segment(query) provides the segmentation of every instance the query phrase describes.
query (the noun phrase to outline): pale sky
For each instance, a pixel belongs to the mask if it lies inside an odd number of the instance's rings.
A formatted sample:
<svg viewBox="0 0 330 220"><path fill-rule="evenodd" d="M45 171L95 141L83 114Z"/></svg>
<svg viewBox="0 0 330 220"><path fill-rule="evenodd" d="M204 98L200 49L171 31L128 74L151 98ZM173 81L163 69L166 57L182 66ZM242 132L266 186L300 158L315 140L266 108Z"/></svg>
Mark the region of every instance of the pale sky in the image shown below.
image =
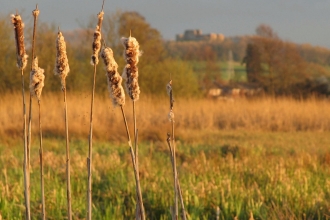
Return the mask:
<svg viewBox="0 0 330 220"><path fill-rule="evenodd" d="M175 39L175 35L182 33L187 29L201 29L203 33L221 33L227 36L250 35L254 34L256 27L262 23L271 26L273 29L282 39L297 43L308 43L313 45L326 47L330 49L330 0L125 0L115 1L105 0L104 12L110 14L118 10L127 11L136 11L140 13L152 27L160 31L164 39L171 40ZM40 0L36 1L26 0L1 0L0 7L0 14L5 15L15 13L16 9L23 15L23 19L29 19L37 3L40 11L39 20L45 22L53 22L61 27L62 30L69 30L82 27L78 23L87 24L91 16L95 16L100 11L103 0Z"/></svg>

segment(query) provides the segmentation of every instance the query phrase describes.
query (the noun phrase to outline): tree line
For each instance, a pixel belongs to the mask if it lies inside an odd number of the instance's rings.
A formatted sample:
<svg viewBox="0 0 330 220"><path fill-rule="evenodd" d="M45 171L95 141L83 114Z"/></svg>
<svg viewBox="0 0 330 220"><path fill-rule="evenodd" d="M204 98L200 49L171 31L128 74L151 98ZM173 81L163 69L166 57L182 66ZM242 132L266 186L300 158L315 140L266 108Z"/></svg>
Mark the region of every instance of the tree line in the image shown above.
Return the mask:
<svg viewBox="0 0 330 220"><path fill-rule="evenodd" d="M125 63L123 56L124 47L120 41L121 37L128 37L130 34L138 40L142 54L139 64L139 82L142 92L157 95L166 94L165 86L171 78L173 81L173 87L177 95L184 96L195 96L199 94L197 78L191 67L180 59L174 59L167 54L164 46L164 42L159 31L149 25L145 18L136 12L118 12L109 15L105 14L103 22L102 36L105 44L111 47L114 52L114 56L119 66L118 71L123 71ZM82 92L89 91L92 87L93 67L90 63L90 58L92 54L92 45L95 20L91 18L90 22L80 29L71 31L62 31L67 43L67 51L70 68L69 74L66 80L68 91ZM0 92L12 92L19 91L21 85L19 72L16 66L16 57L14 32L10 20L10 16L0 16L0 52L3 56L0 60ZM56 55L55 50L55 44L58 28L55 24L50 24L39 21L37 28L35 52L39 60L39 66L45 70L45 83L44 92L51 91L58 91L62 88L57 78L54 74L55 59ZM107 94L107 83L104 68L98 68L96 82L96 92ZM32 28L30 23L26 22L24 31L26 48L29 56L32 37ZM28 66L30 66L31 58L28 58ZM25 75L26 81L29 79Z"/></svg>
<svg viewBox="0 0 330 220"><path fill-rule="evenodd" d="M324 83L328 83L330 59L330 50L320 47L314 47L308 44L300 45L282 40L268 25L260 25L256 30L256 34L252 36L230 37L221 42L213 41L185 42L165 41L158 30L150 25L143 16L136 12L118 12L110 14L105 13L102 32L105 44L113 49L120 71L124 68L123 49L120 39L123 35L127 37L130 33L140 42L140 47L143 52L139 65L139 82L142 92L156 95L164 94L164 87L171 77L176 95L185 96L194 96L202 94L200 89L210 87L214 80L221 82L219 62L227 62L229 58L229 51L232 51L232 59L245 65L247 77L247 83L256 84L262 87L268 94L281 94L308 93L319 88L321 80L321 86L324 90ZM93 68L89 63L92 52L93 31L95 22L93 19L78 30L67 31L63 33L67 43L67 50L70 68L70 72L67 78L67 89L79 92L89 90L92 85L92 76ZM6 92L19 91L20 81L15 63L16 59L13 28L9 16L2 16L0 18L0 37L2 42L0 49L2 56L0 60L0 92ZM58 27L54 24L50 24L40 21L37 26L36 49L40 67L45 69L46 78L44 91L60 91L60 85L53 73L55 61L55 41ZM97 85L96 92L106 94L107 87L105 73L102 68L98 68L96 83ZM27 23L25 29L25 40L28 54L32 37L32 25ZM204 64L201 71L197 71L190 63L198 61Z"/></svg>

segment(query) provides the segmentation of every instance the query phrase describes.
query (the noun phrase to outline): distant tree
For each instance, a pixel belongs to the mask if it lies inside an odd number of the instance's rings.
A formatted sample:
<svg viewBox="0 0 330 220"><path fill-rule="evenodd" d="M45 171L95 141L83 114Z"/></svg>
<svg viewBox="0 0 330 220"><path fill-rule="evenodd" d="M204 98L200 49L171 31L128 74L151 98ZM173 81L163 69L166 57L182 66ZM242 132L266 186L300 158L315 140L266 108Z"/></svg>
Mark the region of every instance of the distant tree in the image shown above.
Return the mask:
<svg viewBox="0 0 330 220"><path fill-rule="evenodd" d="M291 43L285 42L278 38L277 34L268 26L262 25L257 28L257 36L252 37L250 42L247 47L244 62L245 63L249 82L257 83L262 86L263 86L266 91L271 94L290 94L295 93L297 88L295 85L303 83L306 79L307 75L306 69L307 65L300 55L295 45Z"/></svg>
<svg viewBox="0 0 330 220"><path fill-rule="evenodd" d="M10 19L9 15L7 16L0 16L0 40L1 38L0 49L1 58L0 61L0 92L9 91L14 91L20 88L21 82L20 77L20 73L16 65L16 50L14 38L14 32L11 22L10 24Z"/></svg>
<svg viewBox="0 0 330 220"><path fill-rule="evenodd" d="M246 66L247 80L251 83L258 83L259 81L259 79L262 73L262 67L261 56L259 51L257 45L253 44L254 43L249 43L247 46L246 51L246 55L243 60L243 62Z"/></svg>
<svg viewBox="0 0 330 220"><path fill-rule="evenodd" d="M258 37L259 36L265 38L277 39L279 38L278 36L269 25L263 24L259 25L256 29L256 33Z"/></svg>

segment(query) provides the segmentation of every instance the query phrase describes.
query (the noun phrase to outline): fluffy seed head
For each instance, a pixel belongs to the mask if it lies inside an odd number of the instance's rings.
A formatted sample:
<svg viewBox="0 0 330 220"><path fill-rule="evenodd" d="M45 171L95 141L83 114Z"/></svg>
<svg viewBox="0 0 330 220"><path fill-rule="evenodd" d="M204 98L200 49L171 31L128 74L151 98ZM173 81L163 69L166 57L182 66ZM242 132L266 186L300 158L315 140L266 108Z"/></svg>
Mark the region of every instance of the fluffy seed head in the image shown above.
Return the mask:
<svg viewBox="0 0 330 220"><path fill-rule="evenodd" d="M92 46L93 51L93 55L91 57L91 65L97 65L99 61L98 56L99 58L99 52L101 48L101 32L99 30L95 30L94 34L94 38Z"/></svg>
<svg viewBox="0 0 330 220"><path fill-rule="evenodd" d="M41 96L41 95L43 87L44 87L44 78L45 80L44 69L39 68L38 65L38 61L37 57L35 57L32 62L32 69L30 75L30 93L38 98L39 101Z"/></svg>
<svg viewBox="0 0 330 220"><path fill-rule="evenodd" d="M142 53L139 49L139 44L135 37L127 37L129 38L122 37L121 40L122 43L125 48L124 52L124 56L126 63L137 65L139 61L139 56L143 55L142 54Z"/></svg>
<svg viewBox="0 0 330 220"><path fill-rule="evenodd" d="M103 10L102 11L98 13L97 18L98 16L98 23L95 30L94 34L94 38L92 46L93 52L92 56L91 57L91 65L97 65L99 61L98 56L99 58L99 53L102 45L101 44L101 37L102 39L101 33L101 29L103 18L104 13Z"/></svg>
<svg viewBox="0 0 330 220"><path fill-rule="evenodd" d="M99 12L97 16L98 18L97 30L100 31L101 31L101 29L103 18L104 13L103 10Z"/></svg>
<svg viewBox="0 0 330 220"><path fill-rule="evenodd" d="M101 52L101 56L104 62L105 66L108 85L110 96L115 107L116 106L123 106L125 103L125 95L124 90L121 84L122 84L122 78L119 74L117 70L118 66L113 56L113 51L108 47L104 47Z"/></svg>
<svg viewBox="0 0 330 220"><path fill-rule="evenodd" d="M133 101L137 101L139 99L140 91L139 85L138 82L138 71L137 67L133 66L129 64L126 64L122 76L126 81L126 89L128 93L128 94Z"/></svg>
<svg viewBox="0 0 330 220"><path fill-rule="evenodd" d="M24 27L24 23L23 23L21 18L20 15L16 14L17 15L11 15L11 19L13 26L14 24L15 37L16 49L17 63L17 67L22 70L25 69L25 68L27 64L27 59L28 57L25 50L24 39L24 35L23 31Z"/></svg>
<svg viewBox="0 0 330 220"><path fill-rule="evenodd" d="M126 89L130 97L133 101L137 101L139 99L140 91L139 85L138 82L138 69L137 65L139 61L139 57L141 53L139 49L139 44L135 37L127 37L129 38L122 37L121 40L122 43L125 48L124 51L124 57L127 64L126 65L123 72L122 76L126 81Z"/></svg>
<svg viewBox="0 0 330 220"><path fill-rule="evenodd" d="M54 68L55 75L57 75L60 77L61 81L62 89L65 89L65 79L67 76L70 70L69 66L68 61L66 50L66 44L63 36L61 32L59 30L58 35L56 41L56 55L55 70Z"/></svg>

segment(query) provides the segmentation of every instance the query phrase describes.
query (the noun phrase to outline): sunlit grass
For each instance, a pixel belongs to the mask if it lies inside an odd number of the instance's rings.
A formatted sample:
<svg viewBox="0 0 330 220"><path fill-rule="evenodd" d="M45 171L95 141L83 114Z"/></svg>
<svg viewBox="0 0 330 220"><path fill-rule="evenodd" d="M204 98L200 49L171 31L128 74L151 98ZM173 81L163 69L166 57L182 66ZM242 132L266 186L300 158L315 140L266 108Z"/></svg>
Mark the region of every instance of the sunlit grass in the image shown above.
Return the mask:
<svg viewBox="0 0 330 220"><path fill-rule="evenodd" d="M328 214L330 187L329 175L330 153L330 132L285 132L215 131L200 134L199 141L179 141L177 147L178 170L186 207L191 219L215 219L216 207L221 207L220 219L232 219L236 216L240 219L247 219L251 211L256 219L288 219L292 218L303 219L325 219ZM96 219L132 219L135 214L135 187L129 152L126 145L97 141L95 145L93 178L93 212ZM173 193L169 153L165 142L161 141L141 143L140 150L140 167L141 183L148 219L169 219ZM6 144L0 145L0 168L5 175L0 176L1 215L5 219L21 219L24 214L23 197L23 180L20 142L16 140L11 148ZM66 215L65 184L65 140L52 138L44 140L46 198L47 216L51 219L60 219ZM72 207L75 218L80 219L85 217L86 169L86 155L88 140L71 139L72 193ZM33 142L31 158L32 165L31 186L37 185L39 179L37 142ZM35 220L40 213L39 188L31 188L31 209Z"/></svg>

